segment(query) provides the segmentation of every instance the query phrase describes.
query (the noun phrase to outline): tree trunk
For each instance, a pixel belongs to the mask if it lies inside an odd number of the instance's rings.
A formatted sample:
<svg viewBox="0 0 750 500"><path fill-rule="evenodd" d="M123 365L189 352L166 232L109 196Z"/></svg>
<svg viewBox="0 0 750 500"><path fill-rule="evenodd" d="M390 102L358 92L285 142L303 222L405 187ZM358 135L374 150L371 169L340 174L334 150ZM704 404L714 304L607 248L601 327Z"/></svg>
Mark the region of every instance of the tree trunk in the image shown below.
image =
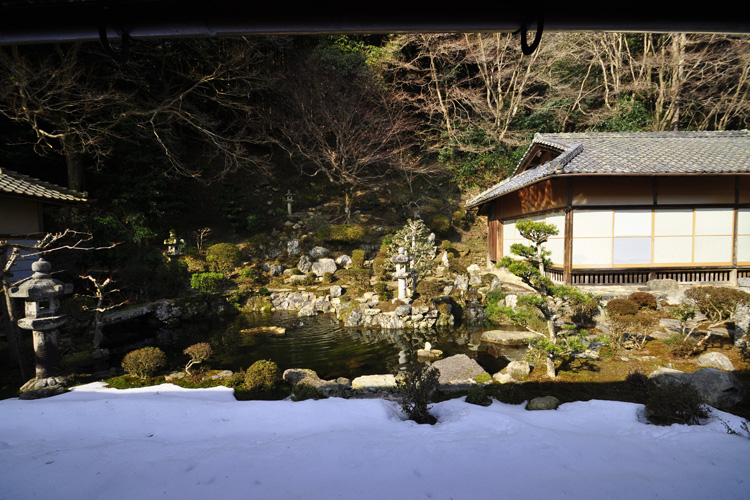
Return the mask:
<svg viewBox="0 0 750 500"><path fill-rule="evenodd" d="M555 363L554 358L552 354L547 354L546 361L546 368L547 376L552 379L556 379L555 367ZM547 325L550 342L553 344L557 344L557 340L556 333L554 323L556 317L552 316L547 318Z"/></svg>
<svg viewBox="0 0 750 500"><path fill-rule="evenodd" d="M673 111L671 123L671 130L678 131L682 104L682 96L684 80L685 49L686 41L686 36L685 33L673 36L672 44L673 70L674 74L672 80L672 101Z"/></svg>
<svg viewBox="0 0 750 500"><path fill-rule="evenodd" d="M546 373L548 377L548 378L555 379L556 377L555 365L554 358L549 353L546 358Z"/></svg>
<svg viewBox="0 0 750 500"><path fill-rule="evenodd" d="M81 151L76 147L75 138L70 135L65 135L62 140L63 144L63 150L65 155L67 171L68 187L71 189L82 192L84 191L84 157Z"/></svg>

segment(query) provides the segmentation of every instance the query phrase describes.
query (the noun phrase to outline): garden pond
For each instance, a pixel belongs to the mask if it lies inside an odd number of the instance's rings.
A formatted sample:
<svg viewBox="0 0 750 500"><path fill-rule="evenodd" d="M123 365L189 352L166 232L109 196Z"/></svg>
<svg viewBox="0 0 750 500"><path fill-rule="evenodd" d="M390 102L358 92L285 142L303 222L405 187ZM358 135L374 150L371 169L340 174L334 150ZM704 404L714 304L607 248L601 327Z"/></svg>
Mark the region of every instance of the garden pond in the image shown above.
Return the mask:
<svg viewBox="0 0 750 500"><path fill-rule="evenodd" d="M364 375L395 373L399 366L416 359L416 351L429 342L446 357L457 354L465 354L474 359L490 374L499 371L513 359L520 359L525 352L483 343L480 339L487 327L462 325L449 329L437 331L362 329L344 327L333 315L325 314L301 318L292 312L267 313L243 314L226 323L184 325L178 328L150 328L146 325L140 325L137 330L144 333L133 338L133 324L130 328L131 335L121 335L113 331L106 335L110 339L111 363L116 367L126 352L147 345L158 346L167 353L171 366L176 369L187 362L189 358L181 352L188 346L200 342L209 342L215 352L207 363L213 369L238 371L247 368L256 361L266 359L275 361L282 371L289 368L305 368L314 370L323 380L340 377L353 378ZM271 333L246 333L242 331L271 326L285 328L285 335L275 335ZM516 325L507 328L517 330Z"/></svg>

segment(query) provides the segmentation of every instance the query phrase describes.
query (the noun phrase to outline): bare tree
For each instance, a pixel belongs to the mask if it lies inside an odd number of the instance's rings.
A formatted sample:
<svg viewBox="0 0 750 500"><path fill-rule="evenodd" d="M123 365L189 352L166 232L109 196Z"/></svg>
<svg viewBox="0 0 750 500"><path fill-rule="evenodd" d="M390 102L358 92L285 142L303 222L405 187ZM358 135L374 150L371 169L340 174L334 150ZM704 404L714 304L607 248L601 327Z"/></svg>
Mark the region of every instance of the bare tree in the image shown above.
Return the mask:
<svg viewBox="0 0 750 500"><path fill-rule="evenodd" d="M94 317L93 317L90 329L93 340L93 348L94 352L99 352L103 334L102 333L104 314L109 311L121 306L124 302L114 302L109 299L109 296L120 291L119 289L112 288L114 281L109 277L103 280L98 279L88 274L80 276L81 279L90 281L93 287L94 295L93 295L96 300L96 305L92 309Z"/></svg>
<svg viewBox="0 0 750 500"><path fill-rule="evenodd" d="M68 187L82 192L84 185L84 159L89 158L98 163L110 153L116 127L121 118L120 107L129 97L102 80L109 66L106 61L89 52L84 44L78 43L72 45L47 47L0 47L0 113L11 120L29 126L36 138L34 148L37 153L43 155L58 153L63 155L67 164Z"/></svg>
<svg viewBox="0 0 750 500"><path fill-rule="evenodd" d="M272 64L275 44L283 39L262 38L198 39L162 41L142 41L132 45L127 61L115 60L93 43L49 46L0 48L0 113L12 120L30 127L36 137L35 149L39 154L59 153L66 158L69 188L83 190L86 163L103 166L116 144L130 144L136 148L143 139L157 145L163 157L155 165L170 172L211 181L237 169L268 167L267 156L260 139L264 136L252 127L260 121L256 118L263 105L260 94L273 85Z"/></svg>
<svg viewBox="0 0 750 500"><path fill-rule="evenodd" d="M301 173L312 176L323 175L344 193L344 210L348 220L358 190L367 189L384 176L397 157L409 147L405 136L411 125L399 102L389 98L387 93L366 74L342 75L325 67L298 60L291 64L285 78L279 110L271 116L271 137L286 153Z"/></svg>

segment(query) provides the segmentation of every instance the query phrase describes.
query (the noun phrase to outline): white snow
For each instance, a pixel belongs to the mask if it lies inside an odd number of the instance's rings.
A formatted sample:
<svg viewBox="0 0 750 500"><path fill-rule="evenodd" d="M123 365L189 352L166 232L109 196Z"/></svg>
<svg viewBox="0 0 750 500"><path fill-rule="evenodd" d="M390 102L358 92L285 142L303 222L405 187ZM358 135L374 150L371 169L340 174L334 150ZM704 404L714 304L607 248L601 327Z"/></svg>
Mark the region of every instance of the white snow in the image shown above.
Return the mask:
<svg viewBox="0 0 750 500"><path fill-rule="evenodd" d="M474 406L457 399L432 405L437 425L420 425L404 419L396 404L385 400L235 401L231 388L184 389L168 384L141 389L115 390L94 382L53 398L28 401L13 399L0 401L0 498L9 500L50 499L290 499L568 499L750 499L750 438L728 434L716 415L738 431L743 419L715 410L706 425L658 427L641 422L642 405L600 400L562 404L557 411L526 411L523 407L495 402L489 407Z"/></svg>

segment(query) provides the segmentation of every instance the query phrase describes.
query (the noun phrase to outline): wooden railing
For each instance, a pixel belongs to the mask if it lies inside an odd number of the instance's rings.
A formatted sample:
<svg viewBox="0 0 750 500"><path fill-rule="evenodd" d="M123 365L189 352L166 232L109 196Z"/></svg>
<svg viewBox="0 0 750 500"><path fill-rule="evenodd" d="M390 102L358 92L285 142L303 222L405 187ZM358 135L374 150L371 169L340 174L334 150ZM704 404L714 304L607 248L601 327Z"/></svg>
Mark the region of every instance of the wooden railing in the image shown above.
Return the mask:
<svg viewBox="0 0 750 500"><path fill-rule="evenodd" d="M673 279L680 283L731 283L733 279L732 274L733 270L725 268L721 269L713 268L683 268L681 269L633 269L611 270L589 269L574 269L571 274L571 285L645 285L650 279ZM550 268L546 275L555 282L564 283L564 274L562 268ZM750 269L737 269L737 278L750 277Z"/></svg>

